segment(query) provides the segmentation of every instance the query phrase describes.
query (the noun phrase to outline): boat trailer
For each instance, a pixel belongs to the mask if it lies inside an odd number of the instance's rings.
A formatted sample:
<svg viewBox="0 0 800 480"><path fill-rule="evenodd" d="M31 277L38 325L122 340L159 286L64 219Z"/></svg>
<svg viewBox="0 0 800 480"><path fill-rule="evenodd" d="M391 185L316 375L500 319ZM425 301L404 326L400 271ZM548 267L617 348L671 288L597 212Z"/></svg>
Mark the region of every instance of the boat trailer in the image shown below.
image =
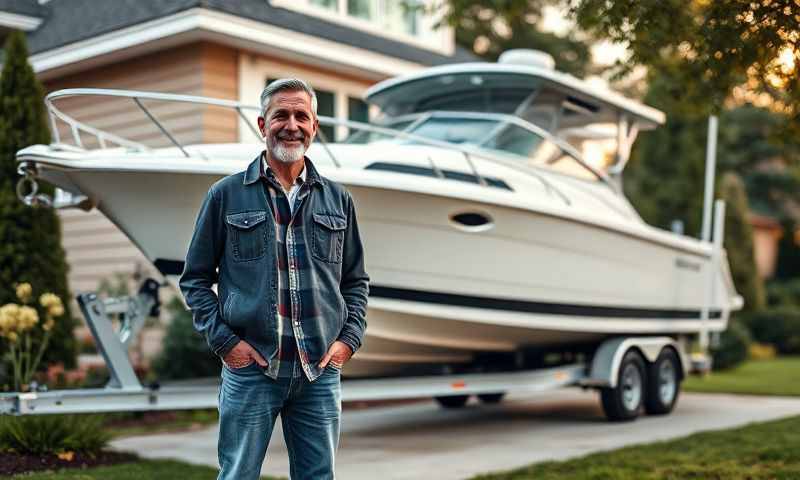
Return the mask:
<svg viewBox="0 0 800 480"><path fill-rule="evenodd" d="M220 377L174 381L170 383L143 385L137 376L128 356L128 348L148 316L157 315L160 307L158 292L161 284L149 277L142 284L136 295L103 299L95 293L84 293L77 296L77 301L98 348L108 367L110 378L105 387L43 391L0 393L0 414L20 415L217 408ZM569 386L604 389L622 389L627 387L618 384L620 366L625 353L634 348L648 364L654 362L665 349L671 349L680 360L677 373L681 378L693 368L685 352L685 344L670 337L615 337L602 342L589 364L581 362L542 369L487 373L474 373L369 379L343 379L342 384L342 401L369 401L434 397L445 407L462 406L470 395L497 401L506 393L535 394ZM113 315L120 315L119 328L114 328Z"/></svg>

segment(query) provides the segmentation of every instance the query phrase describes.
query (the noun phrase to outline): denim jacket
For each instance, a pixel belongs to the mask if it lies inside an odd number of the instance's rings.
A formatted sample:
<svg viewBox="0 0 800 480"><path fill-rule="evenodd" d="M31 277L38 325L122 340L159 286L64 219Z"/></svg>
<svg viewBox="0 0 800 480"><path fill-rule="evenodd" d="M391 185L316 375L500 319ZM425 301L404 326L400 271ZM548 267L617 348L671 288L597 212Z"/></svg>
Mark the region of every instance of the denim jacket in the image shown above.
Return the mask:
<svg viewBox="0 0 800 480"><path fill-rule="evenodd" d="M260 154L249 165L245 171L222 178L211 186L200 208L179 284L187 304L192 311L194 328L203 334L212 352L222 358L242 339L252 346L269 362L266 374L277 379L279 365L278 350L280 327L276 317L278 271L274 219L271 215L265 187L260 179ZM314 380L322 371L316 366L335 339L344 342L355 353L361 345L365 329L369 278L364 269L363 250L351 195L344 187L319 175L310 160L306 158L307 180L310 190L298 213L302 222L303 251L296 253L297 260L303 264L299 270L302 309L314 312L313 317L293 326L299 354L308 366L309 379ZM216 282L218 286L216 294L211 288Z"/></svg>

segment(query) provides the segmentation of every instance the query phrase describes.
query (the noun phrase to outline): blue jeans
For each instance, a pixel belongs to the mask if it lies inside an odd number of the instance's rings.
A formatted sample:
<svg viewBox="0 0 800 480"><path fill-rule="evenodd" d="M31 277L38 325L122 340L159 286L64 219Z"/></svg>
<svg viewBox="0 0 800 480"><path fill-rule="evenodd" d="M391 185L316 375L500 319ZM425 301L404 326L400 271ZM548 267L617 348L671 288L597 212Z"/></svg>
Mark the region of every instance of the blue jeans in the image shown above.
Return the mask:
<svg viewBox="0 0 800 480"><path fill-rule="evenodd" d="M312 383L304 375L274 380L265 375L264 368L254 362L242 368L231 368L223 364L218 407L220 416L218 446L220 469L218 480L239 480L258 479L277 416L280 414L290 465L290 478L294 480L313 479L334 479L334 458L339 439L341 408L340 370L328 364L321 375Z"/></svg>

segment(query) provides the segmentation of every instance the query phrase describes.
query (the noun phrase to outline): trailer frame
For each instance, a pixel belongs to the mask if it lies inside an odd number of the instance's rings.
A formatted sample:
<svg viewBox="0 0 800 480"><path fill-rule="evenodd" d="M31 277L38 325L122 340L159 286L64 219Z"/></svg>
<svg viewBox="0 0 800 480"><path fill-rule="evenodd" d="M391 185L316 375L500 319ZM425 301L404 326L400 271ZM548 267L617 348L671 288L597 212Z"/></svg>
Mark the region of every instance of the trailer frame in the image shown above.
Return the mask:
<svg viewBox="0 0 800 480"><path fill-rule="evenodd" d="M155 279L147 278L136 295L102 299L96 292L77 295L77 300L98 348L109 369L110 380L103 388L0 393L0 414L21 415L214 408L218 406L220 378L214 377L163 384L142 385L128 357L127 349L148 316L157 314L160 307L158 291L161 286ZM681 360L681 379L692 367L685 350L685 342L666 336L620 336L607 339L598 347L590 362L577 362L556 366L512 371L363 379L343 379L342 384L342 401L369 401L432 397L436 398L457 397L464 399L472 395L503 395L507 393L535 394L570 386L601 389L617 387L621 357L629 350L635 349L649 362L653 362L664 348L673 348ZM120 315L120 326L115 330L112 315Z"/></svg>

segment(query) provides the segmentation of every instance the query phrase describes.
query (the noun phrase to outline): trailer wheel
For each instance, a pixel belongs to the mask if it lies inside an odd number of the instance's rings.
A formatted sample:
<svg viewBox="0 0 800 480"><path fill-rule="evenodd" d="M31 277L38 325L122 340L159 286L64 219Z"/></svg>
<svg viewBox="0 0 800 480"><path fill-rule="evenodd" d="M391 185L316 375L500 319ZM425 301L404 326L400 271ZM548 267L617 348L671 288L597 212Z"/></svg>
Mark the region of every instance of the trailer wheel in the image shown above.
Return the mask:
<svg viewBox="0 0 800 480"><path fill-rule="evenodd" d="M460 408L464 406L467 402L470 396L467 395L455 395L451 396L439 396L434 398L442 407L450 409L453 408Z"/></svg>
<svg viewBox="0 0 800 480"><path fill-rule="evenodd" d="M659 355L654 363L649 367L647 389L644 406L646 413L656 415L667 414L673 410L680 392L680 365L679 360L673 349L665 348Z"/></svg>
<svg viewBox="0 0 800 480"><path fill-rule="evenodd" d="M476 395L482 403L489 404L496 404L501 402L505 395L505 392L499 392L501 393L481 394Z"/></svg>
<svg viewBox="0 0 800 480"><path fill-rule="evenodd" d="M617 386L613 388L601 388L602 407L606 416L610 421L627 421L635 419L639 414L645 396L646 384L646 373L644 360L636 350L629 350L624 356L620 364L617 380Z"/></svg>

